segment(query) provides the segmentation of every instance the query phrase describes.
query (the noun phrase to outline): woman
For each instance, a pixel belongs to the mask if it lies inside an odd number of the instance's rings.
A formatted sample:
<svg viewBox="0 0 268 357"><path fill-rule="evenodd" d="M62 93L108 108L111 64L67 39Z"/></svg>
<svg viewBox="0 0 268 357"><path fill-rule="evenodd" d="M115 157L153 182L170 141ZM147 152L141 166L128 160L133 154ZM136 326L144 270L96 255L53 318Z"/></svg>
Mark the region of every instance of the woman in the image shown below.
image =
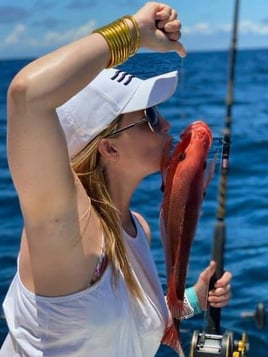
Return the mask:
<svg viewBox="0 0 268 357"><path fill-rule="evenodd" d="M18 262L18 271L11 285L3 305L9 329L9 333L1 349L0 356L62 356L66 357L105 356L149 357L155 355L169 321L169 316L155 267L151 258L147 242L150 238L149 228L142 216L129 210L131 196L138 183L147 175L159 170L164 148L171 138L168 134L169 124L157 111L155 106L172 95L176 87L177 73L172 72L143 81L112 68L134 54L139 47L162 51L175 51L182 56L186 54L180 42L180 25L175 11L165 4L147 3L133 17L127 16L81 39L36 60L20 71L11 83L8 94L8 157L10 170L19 199L24 223ZM186 298L190 313L205 309L208 283L216 264L212 263L202 272L195 286L188 291ZM231 273L226 273L216 283L208 298L212 306L223 307L229 299Z"/></svg>

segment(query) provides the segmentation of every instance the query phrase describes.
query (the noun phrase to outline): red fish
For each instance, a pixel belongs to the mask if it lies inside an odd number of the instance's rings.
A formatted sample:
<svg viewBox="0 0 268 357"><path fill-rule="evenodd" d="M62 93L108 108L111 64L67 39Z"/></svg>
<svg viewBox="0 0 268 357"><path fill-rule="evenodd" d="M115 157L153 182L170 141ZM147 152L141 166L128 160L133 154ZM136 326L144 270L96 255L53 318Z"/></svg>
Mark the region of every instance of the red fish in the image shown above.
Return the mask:
<svg viewBox="0 0 268 357"><path fill-rule="evenodd" d="M163 344L166 344L175 350L180 356L184 356L179 340L179 320L184 314L185 307L184 302L185 281L191 245L195 232L200 213L200 209L205 189L209 182L210 178L206 177L206 162L209 150L212 144L212 134L207 124L202 121L195 121L183 130L170 158L163 160L161 172L163 183L162 187L163 195L160 211L160 220L161 236L165 257L167 280L167 303L173 319L177 319L167 329L162 341Z"/></svg>

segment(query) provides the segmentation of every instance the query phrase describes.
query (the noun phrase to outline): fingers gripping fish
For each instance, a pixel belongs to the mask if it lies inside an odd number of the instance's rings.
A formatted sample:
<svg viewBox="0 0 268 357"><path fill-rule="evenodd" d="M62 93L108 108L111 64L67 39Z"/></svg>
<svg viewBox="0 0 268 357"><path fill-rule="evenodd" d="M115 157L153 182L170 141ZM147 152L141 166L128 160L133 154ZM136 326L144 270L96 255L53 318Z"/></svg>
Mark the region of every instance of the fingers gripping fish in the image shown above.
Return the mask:
<svg viewBox="0 0 268 357"><path fill-rule="evenodd" d="M178 331L179 321L184 315L185 311L184 300L185 282L191 245L196 228L200 212L200 208L204 192L209 180L206 176L205 169L208 152L212 143L212 135L208 126L203 121L196 121L191 124L182 132L170 158L163 159L161 172L163 183L163 196L160 211L160 220L161 236L165 258L167 278L167 303L173 319L179 319L168 327L162 341L163 344L167 344L177 352L180 356L184 356L183 352L180 345Z"/></svg>

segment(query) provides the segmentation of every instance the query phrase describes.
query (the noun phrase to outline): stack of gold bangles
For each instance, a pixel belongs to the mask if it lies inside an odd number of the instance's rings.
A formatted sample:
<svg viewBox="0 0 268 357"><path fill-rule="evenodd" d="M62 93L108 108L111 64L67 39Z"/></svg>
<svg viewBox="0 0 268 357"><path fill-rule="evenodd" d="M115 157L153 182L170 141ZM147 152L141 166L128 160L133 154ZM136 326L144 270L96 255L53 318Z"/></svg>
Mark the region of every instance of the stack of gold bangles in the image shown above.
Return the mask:
<svg viewBox="0 0 268 357"><path fill-rule="evenodd" d="M94 33L98 33L103 36L107 43L109 47L111 55L111 59L107 67L113 67L127 60L131 56L135 54L139 47L140 37L140 32L136 21L133 16L129 16L127 15L107 25L97 29L92 32ZM133 32L129 27L127 19L131 21L133 25Z"/></svg>

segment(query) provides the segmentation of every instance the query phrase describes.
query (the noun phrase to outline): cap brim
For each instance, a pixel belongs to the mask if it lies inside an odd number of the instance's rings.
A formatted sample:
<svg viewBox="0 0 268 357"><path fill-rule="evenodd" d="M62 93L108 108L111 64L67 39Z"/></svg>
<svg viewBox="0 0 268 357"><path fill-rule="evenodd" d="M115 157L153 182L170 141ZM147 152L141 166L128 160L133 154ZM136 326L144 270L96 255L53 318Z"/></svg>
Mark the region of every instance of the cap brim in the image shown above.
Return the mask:
<svg viewBox="0 0 268 357"><path fill-rule="evenodd" d="M178 71L173 71L161 75L150 78L146 80L143 80L130 100L124 108L121 113L126 113L143 109L151 107L159 104L163 102L173 95L174 91L175 92L178 80Z"/></svg>

